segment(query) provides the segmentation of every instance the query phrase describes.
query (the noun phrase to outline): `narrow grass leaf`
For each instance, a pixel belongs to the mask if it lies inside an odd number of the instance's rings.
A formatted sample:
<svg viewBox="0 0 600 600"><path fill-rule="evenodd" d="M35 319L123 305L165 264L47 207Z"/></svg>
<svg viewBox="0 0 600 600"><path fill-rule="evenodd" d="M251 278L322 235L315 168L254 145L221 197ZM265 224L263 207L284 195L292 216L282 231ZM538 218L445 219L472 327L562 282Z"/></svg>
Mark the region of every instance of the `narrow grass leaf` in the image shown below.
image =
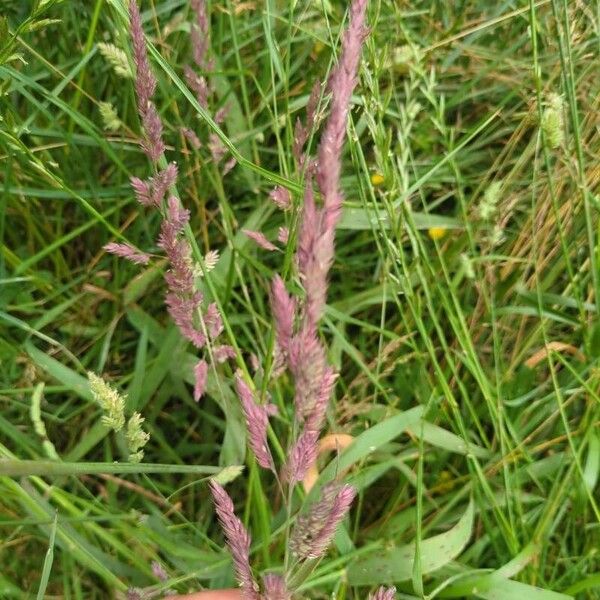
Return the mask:
<svg viewBox="0 0 600 600"><path fill-rule="evenodd" d="M48 583L52 567L54 555L54 547L58 518L58 512L55 512L52 526L50 532L50 536L48 549L46 553L37 595L37 600L43 600L45 596Z"/></svg>
<svg viewBox="0 0 600 600"><path fill-rule="evenodd" d="M443 428L423 420L422 425L407 428L407 431L416 437L422 436L424 441L439 448L455 453L464 455L471 454L481 458L489 456L489 452L485 449L474 444L467 444L462 438Z"/></svg>
<svg viewBox="0 0 600 600"><path fill-rule="evenodd" d="M93 403L93 398L89 386L88 380L60 362L37 348L28 341L25 345L25 349L36 365L46 372L52 377L67 387L75 392L82 398Z"/></svg>
<svg viewBox="0 0 600 600"><path fill-rule="evenodd" d="M71 475L128 474L168 474L181 473L210 476L218 474L223 470L219 467L198 465L190 465L131 463L85 463L81 462L73 463L42 460L24 460L2 459L0 463L0 476L18 477L29 476L36 476L53 477Z"/></svg>
<svg viewBox="0 0 600 600"><path fill-rule="evenodd" d="M416 427L423 414L424 410L423 406L417 406L371 427L358 436L346 450L323 470L315 487L309 496L321 485L333 479L337 473L344 471L361 460L366 458L374 452L403 433L410 427Z"/></svg>

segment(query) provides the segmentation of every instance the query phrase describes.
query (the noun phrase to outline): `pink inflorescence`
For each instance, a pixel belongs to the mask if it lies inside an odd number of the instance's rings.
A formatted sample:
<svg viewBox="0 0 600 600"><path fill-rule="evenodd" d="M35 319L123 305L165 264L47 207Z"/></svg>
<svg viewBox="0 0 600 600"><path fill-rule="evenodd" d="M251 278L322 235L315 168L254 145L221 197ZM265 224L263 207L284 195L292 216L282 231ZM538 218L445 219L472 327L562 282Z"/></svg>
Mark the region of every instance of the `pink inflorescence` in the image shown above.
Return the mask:
<svg viewBox="0 0 600 600"><path fill-rule="evenodd" d="M266 250L271 251L277 250L277 246L270 242L262 232L245 229L243 229L243 233L250 239L256 243L257 245Z"/></svg>
<svg viewBox="0 0 600 600"><path fill-rule="evenodd" d="M279 575L270 573L263 577L263 594L262 596L263 600L291 600L291 592L287 589L285 581L283 577Z"/></svg>
<svg viewBox="0 0 600 600"><path fill-rule="evenodd" d="M240 520L235 514L232 500L222 486L213 480L209 483L216 511L233 559L236 576L245 600L259 600L258 587L253 577L249 562L249 553L251 541L250 535Z"/></svg>
<svg viewBox="0 0 600 600"><path fill-rule="evenodd" d="M375 593L369 596L369 600L394 600L396 595L396 588L392 587L388 588L381 586Z"/></svg>
<svg viewBox="0 0 600 600"><path fill-rule="evenodd" d="M321 93L321 82L317 80L313 86L312 90L307 103L306 112L306 122L303 124L300 119L297 119L295 126L292 152L300 169L303 169L306 164L307 156L305 152L305 146L316 123L317 109L318 104Z"/></svg>
<svg viewBox="0 0 600 600"><path fill-rule="evenodd" d="M321 557L329 545L337 527L347 513L355 495L355 489L348 485L329 484L322 489L321 499L312 504L308 513L299 517L296 522L290 542L290 547L293 553L300 559L313 559Z"/></svg>
<svg viewBox="0 0 600 600"><path fill-rule="evenodd" d="M165 148L162 138L162 123L152 98L157 84L148 58L140 13L136 0L131 0L129 5L130 27L136 71L135 84L137 104L145 135L142 146L155 167L155 174L145 180L135 177L130 180L136 198L141 205L159 210L162 216L158 245L164 252L170 265L165 275L167 290L165 301L168 311L184 338L190 341L196 348L201 349L209 342L213 342L223 329L222 318L215 304L210 304L202 314L203 295L195 287L195 268L190 244L185 234L191 214L171 191L178 177L177 163L169 163L163 168L158 168L157 163L163 156ZM202 34L206 33L207 21L199 0L192 2L198 13L197 26L198 34L194 39L194 55L206 68L208 64L202 57L206 51L206 42L202 41ZM105 246L106 250L138 264L147 264L149 256L125 243L112 243ZM200 359L194 369L194 399L199 400L206 388L209 366L205 359ZM214 346L214 362L222 362L235 356L235 352L231 346Z"/></svg>
<svg viewBox="0 0 600 600"><path fill-rule="evenodd" d="M303 298L297 298L288 292L281 276L276 276L272 282L270 299L276 334L276 357L281 358L294 378L296 435L282 470L282 479L291 485L303 480L317 456L318 442L337 375L327 361L326 350L318 335L318 326L325 308L329 272L334 256L335 230L341 214L343 198L340 187L341 158L352 94L356 84L360 52L367 30L365 23L367 0L353 0L350 9L350 22L343 39L340 59L328 82L328 90L331 94L331 109L318 149L317 160L311 163L304 148L317 119L316 112L322 86L315 85L308 104L306 125L297 124L295 132L294 153L300 168L306 167L306 182L296 250L296 263L305 294ZM298 560L318 559L325 553L338 526L348 512L355 495L354 487L331 482L322 488L320 499L312 503L307 512L297 518L290 541L290 549ZM211 486L217 511L233 556L238 580L248 597L258 593L248 563L249 536L234 514L232 502L220 486L214 482ZM274 470L273 460L267 441L269 407L259 404L252 390L239 372L236 377L236 387L246 419L249 444L259 464L266 469ZM284 578L269 574L264 580L264 600L289 600ZM284 188L275 188L270 197L278 207L285 210L291 207L291 195ZM245 234L264 249L271 250L277 248L262 233L244 229ZM314 183L322 202L317 204ZM385 595L377 600L392 600Z"/></svg>
<svg viewBox="0 0 600 600"><path fill-rule="evenodd" d="M162 123L156 107L151 99L156 88L157 83L150 66L146 50L145 41L139 9L136 2L132 0L130 4L130 29L133 47L134 60L136 68L136 77L135 82L138 104L138 111L141 117L146 137L142 144L144 150L152 162L156 163L163 153L165 148L162 138Z"/></svg>
<svg viewBox="0 0 600 600"><path fill-rule="evenodd" d="M276 186L271 192L269 196L275 205L282 210L287 210L291 208L292 200L290 192L285 188L281 186Z"/></svg>
<svg viewBox="0 0 600 600"><path fill-rule="evenodd" d="M238 372L235 379L236 391L241 402L247 425L249 444L260 466L267 469L274 470L273 460L267 444L268 413L268 409L266 405L258 404L255 399L254 394L248 385L244 382L242 374Z"/></svg>
<svg viewBox="0 0 600 600"><path fill-rule="evenodd" d="M105 244L104 248L107 252L126 259L136 264L145 265L149 262L150 256L127 243L113 243Z"/></svg>
<svg viewBox="0 0 600 600"><path fill-rule="evenodd" d="M316 454L316 446L328 403L335 383L336 375L327 363L325 348L318 337L317 328L325 307L329 272L334 256L335 229L341 213L343 197L340 188L341 157L352 93L356 84L360 52L367 30L365 23L367 0L354 0L350 7L350 23L344 35L340 60L329 80L328 87L331 94L331 109L319 146L317 162L308 170L296 253L298 271L305 291L299 328L291 335L286 332L288 365L295 380L295 403L297 419L305 426L290 452L288 463L284 469L284 475L291 484L303 478L310 462ZM272 309L278 323L289 322L290 318L282 308L283 293L279 291L277 296L272 292ZM307 125L313 126L320 86L315 86L309 102ZM297 125L295 154L299 154L308 134ZM316 181L322 200L322 207L317 206L313 189L313 171L316 172ZM276 281L275 285L280 288L281 284Z"/></svg>
<svg viewBox="0 0 600 600"><path fill-rule="evenodd" d="M195 69L188 65L184 69L184 74L189 87L194 93L199 106L204 110L208 110L210 101L214 94L215 89L208 76L214 69L214 61L209 57L210 43L210 23L205 0L191 0L190 4L195 18L191 26L191 35L192 49ZM220 162L223 157L227 154L228 150L219 136L213 131L208 136L207 147L215 164ZM225 121L229 108L228 106L222 106L215 113L213 119L216 124L220 125ZM195 148L200 147L200 137L189 128L183 131L186 137ZM222 178L231 171L237 163L235 157L230 157L224 164L221 170Z"/></svg>

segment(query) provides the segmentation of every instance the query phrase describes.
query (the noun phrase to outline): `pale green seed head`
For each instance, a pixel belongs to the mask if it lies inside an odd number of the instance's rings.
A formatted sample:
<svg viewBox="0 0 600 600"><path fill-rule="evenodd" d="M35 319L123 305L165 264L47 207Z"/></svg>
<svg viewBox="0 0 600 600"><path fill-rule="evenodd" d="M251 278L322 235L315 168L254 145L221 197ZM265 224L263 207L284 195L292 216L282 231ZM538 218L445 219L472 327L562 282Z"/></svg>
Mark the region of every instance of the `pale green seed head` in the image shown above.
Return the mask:
<svg viewBox="0 0 600 600"><path fill-rule="evenodd" d="M548 96L546 106L542 114L541 125L545 137L551 148L555 149L563 145L564 141L563 99L559 94L553 93Z"/></svg>
<svg viewBox="0 0 600 600"><path fill-rule="evenodd" d="M139 413L135 412L130 418L127 425L126 437L129 451L130 451L129 460L131 462L137 463L141 461L144 454L142 448L146 445L150 438L150 435L142 429L142 424L145 420Z"/></svg>
<svg viewBox="0 0 600 600"><path fill-rule="evenodd" d="M125 407L125 397L106 383L103 379L92 372L88 372L88 378L90 385L90 389L94 397L104 412L101 421L107 427L116 431L121 430L125 424L125 417L124 413Z"/></svg>
<svg viewBox="0 0 600 600"><path fill-rule="evenodd" d="M482 220L491 220L494 215L495 214L500 197L500 192L502 185L502 181L494 181L489 185L484 194L484 197L479 206L479 215Z"/></svg>

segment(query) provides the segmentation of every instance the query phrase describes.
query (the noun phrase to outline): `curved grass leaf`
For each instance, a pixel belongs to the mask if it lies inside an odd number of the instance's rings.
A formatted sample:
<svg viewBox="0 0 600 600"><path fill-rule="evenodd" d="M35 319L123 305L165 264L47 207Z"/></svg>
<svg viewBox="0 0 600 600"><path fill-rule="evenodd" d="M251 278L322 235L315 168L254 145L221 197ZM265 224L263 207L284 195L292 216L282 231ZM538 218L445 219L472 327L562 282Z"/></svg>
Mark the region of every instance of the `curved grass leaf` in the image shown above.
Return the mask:
<svg viewBox="0 0 600 600"><path fill-rule="evenodd" d="M58 517L58 512L56 512L54 517L53 524L50 531L50 539L48 548L44 562L41 579L37 595L37 600L43 600L48 584L54 557L54 548L57 525Z"/></svg>
<svg viewBox="0 0 600 600"><path fill-rule="evenodd" d="M418 406L390 418L369 428L357 437L352 443L340 456L335 458L322 472L318 482L310 496L312 496L315 489L318 489L319 485L332 480L337 473L345 470L366 457L404 432L410 427L416 427L424 413L424 407Z"/></svg>
<svg viewBox="0 0 600 600"><path fill-rule="evenodd" d="M440 597L475 597L487 600L566 600L574 598L572 596L560 593L504 578L498 577L496 572L491 574L476 578L467 584L460 584L461 591L451 591L440 594Z"/></svg>
<svg viewBox="0 0 600 600"><path fill-rule="evenodd" d="M461 598L473 596L487 600L519 600L523 599L540 600L563 600L572 597L567 595L511 580L517 574L539 554L540 546L532 542L522 550L510 561L494 572L469 576L447 587L439 595L444 598Z"/></svg>
<svg viewBox="0 0 600 600"><path fill-rule="evenodd" d="M467 444L462 438L447 430L424 420L420 426L407 428L407 431L416 437L422 436L424 441L430 444L448 451L464 455L471 454L475 456L483 458L488 456L489 452L485 449L474 444Z"/></svg>
<svg viewBox="0 0 600 600"><path fill-rule="evenodd" d="M412 543L404 546L380 549L368 555L360 557L351 564L348 569L348 581L350 585L369 586L407 581L412 578L416 545ZM447 532L422 540L420 546L421 573L424 575L436 571L457 557L464 549L468 543L472 533L474 514L474 505L471 501L464 514L456 525Z"/></svg>

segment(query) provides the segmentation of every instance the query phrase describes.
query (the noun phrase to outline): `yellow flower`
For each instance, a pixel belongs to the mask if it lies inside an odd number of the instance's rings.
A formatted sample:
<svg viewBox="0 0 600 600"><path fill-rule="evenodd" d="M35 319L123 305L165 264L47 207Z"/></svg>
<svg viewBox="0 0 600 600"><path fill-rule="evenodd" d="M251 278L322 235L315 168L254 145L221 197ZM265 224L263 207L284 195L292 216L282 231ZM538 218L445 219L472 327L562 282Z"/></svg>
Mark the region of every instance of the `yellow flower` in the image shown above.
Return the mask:
<svg viewBox="0 0 600 600"><path fill-rule="evenodd" d="M384 176L379 173L375 173L370 177L372 185L377 186L381 185L385 180Z"/></svg>
<svg viewBox="0 0 600 600"><path fill-rule="evenodd" d="M439 492L445 492L451 490L454 486L455 482L453 480L452 475L449 471L445 470L440 473L438 488Z"/></svg>
<svg viewBox="0 0 600 600"><path fill-rule="evenodd" d="M433 240L439 240L443 238L446 234L448 230L444 227L432 227L428 229L428 233L429 237Z"/></svg>

